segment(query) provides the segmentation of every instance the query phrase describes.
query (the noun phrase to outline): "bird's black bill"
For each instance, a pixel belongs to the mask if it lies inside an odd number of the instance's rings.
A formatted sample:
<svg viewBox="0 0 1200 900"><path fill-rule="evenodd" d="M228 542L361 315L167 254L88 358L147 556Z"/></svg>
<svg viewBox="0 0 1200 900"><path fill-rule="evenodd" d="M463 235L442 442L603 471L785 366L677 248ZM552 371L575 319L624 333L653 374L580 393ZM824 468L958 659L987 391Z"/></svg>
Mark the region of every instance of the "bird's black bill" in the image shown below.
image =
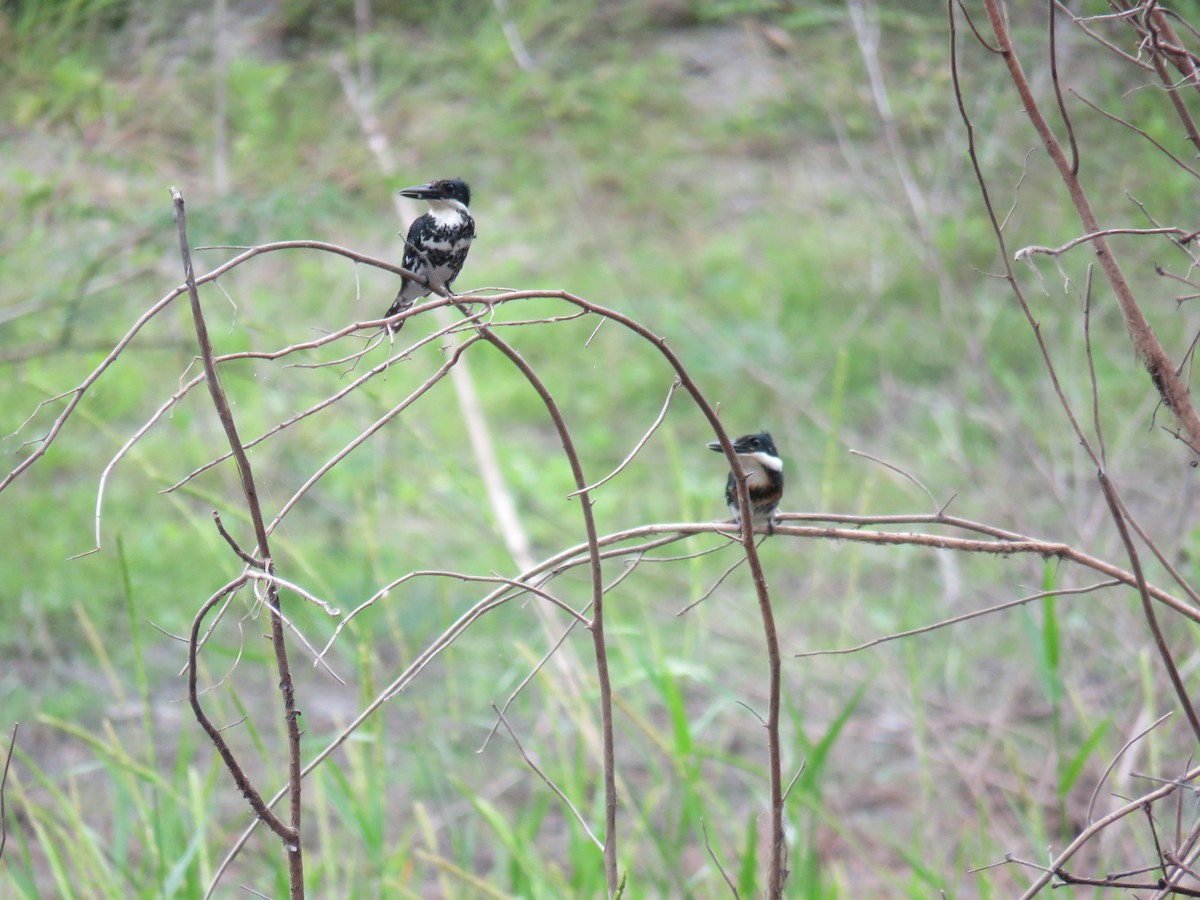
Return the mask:
<svg viewBox="0 0 1200 900"><path fill-rule="evenodd" d="M723 452L723 449L719 441L714 441L707 444L708 449L718 452Z"/></svg>
<svg viewBox="0 0 1200 900"><path fill-rule="evenodd" d="M425 184L406 188L397 192L402 196L413 199L422 199L437 198L441 196L441 192L433 187L433 183Z"/></svg>

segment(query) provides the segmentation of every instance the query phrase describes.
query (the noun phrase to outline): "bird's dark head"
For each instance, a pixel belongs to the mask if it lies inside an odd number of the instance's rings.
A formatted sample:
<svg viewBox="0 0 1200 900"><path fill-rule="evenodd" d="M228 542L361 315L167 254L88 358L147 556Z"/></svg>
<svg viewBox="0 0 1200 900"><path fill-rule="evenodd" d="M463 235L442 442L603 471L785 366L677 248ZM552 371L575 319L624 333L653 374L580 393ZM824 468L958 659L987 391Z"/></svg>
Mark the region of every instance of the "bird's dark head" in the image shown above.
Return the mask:
<svg viewBox="0 0 1200 900"><path fill-rule="evenodd" d="M435 180L425 184L403 189L397 192L401 195L413 199L422 199L432 203L436 201L458 201L464 208L470 205L470 188L466 182L459 178Z"/></svg>
<svg viewBox="0 0 1200 900"><path fill-rule="evenodd" d="M737 438L733 441L734 452L740 457L749 457L767 468L778 472L782 470L782 463L770 433L763 433L744 435ZM723 452L719 441L715 441L708 444L709 449L719 452Z"/></svg>

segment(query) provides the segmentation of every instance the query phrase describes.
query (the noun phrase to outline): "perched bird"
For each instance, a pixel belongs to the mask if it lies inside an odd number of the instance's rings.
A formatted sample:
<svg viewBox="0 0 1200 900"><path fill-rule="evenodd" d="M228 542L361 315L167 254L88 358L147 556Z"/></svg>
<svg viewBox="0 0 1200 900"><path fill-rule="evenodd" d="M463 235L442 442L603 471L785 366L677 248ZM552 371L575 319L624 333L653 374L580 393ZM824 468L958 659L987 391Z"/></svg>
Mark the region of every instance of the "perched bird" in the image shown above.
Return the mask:
<svg viewBox="0 0 1200 900"><path fill-rule="evenodd" d="M399 194L409 198L427 200L430 210L412 222L408 232L403 267L424 279L428 284L406 277L395 300L385 315L389 317L408 309L417 301L439 287L449 290L462 267L476 234L474 221L468 210L471 189L463 180L455 178L439 180L401 190ZM391 327L393 331L399 331L403 321Z"/></svg>
<svg viewBox="0 0 1200 900"><path fill-rule="evenodd" d="M769 532L773 529L776 511L782 497L784 482L782 471L783 463L769 433L743 435L733 441L733 448L747 477L747 487L752 513L752 525L766 524ZM740 513L735 475L731 470L726 484L725 499L736 524L740 526ZM719 452L724 452L720 442L714 441L707 445L709 449Z"/></svg>

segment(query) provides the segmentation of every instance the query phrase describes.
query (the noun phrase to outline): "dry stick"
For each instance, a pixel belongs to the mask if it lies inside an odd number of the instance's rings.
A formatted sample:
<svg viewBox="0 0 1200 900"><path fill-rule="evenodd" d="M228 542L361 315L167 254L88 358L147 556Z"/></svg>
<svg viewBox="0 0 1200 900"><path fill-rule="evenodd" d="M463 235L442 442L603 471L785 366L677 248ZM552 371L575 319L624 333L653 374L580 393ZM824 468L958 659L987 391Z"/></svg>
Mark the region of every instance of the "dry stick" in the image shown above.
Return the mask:
<svg viewBox="0 0 1200 900"><path fill-rule="evenodd" d="M1128 121L1105 110L1092 102L1075 90L1071 89L1071 94L1086 105L1103 116L1141 136L1167 157L1176 165L1194 177L1200 179L1200 172L1188 165L1147 132Z"/></svg>
<svg viewBox="0 0 1200 900"><path fill-rule="evenodd" d="M254 527L258 550L267 573L274 574L266 528L250 464L242 445L228 400L219 381L192 265L187 234L184 198L177 188L171 188L188 296L211 398L234 454L248 511ZM288 863L291 898L304 897L303 860L301 841L301 787L300 731L293 684L288 660L278 587L272 582L267 588L267 602L271 610L271 635L279 680L287 737L288 775L290 802L289 826L274 829L281 839ZM202 612L193 625L189 664L189 692L198 718L203 714L194 692L196 673L196 644ZM241 770L227 748L222 757L237 781ZM240 788L245 796L249 783L242 771ZM260 815L268 811L259 798L255 812ZM215 598L205 605L204 612L216 603Z"/></svg>
<svg viewBox="0 0 1200 900"><path fill-rule="evenodd" d="M19 722L14 724L7 753L5 759L3 771L0 775L0 859L2 859L7 837L6 825L7 821L5 801L5 792L8 774L14 752L19 729Z"/></svg>
<svg viewBox="0 0 1200 900"><path fill-rule="evenodd" d="M1078 176L1080 160L1079 150L1072 124L1066 108L1058 75L1056 31L1056 13L1053 3L1047 5L1048 14L1049 49L1051 78L1060 115L1066 129L1071 149L1071 173L1074 178Z"/></svg>
<svg viewBox="0 0 1200 900"><path fill-rule="evenodd" d="M580 812L562 790L543 771L530 757L507 719L494 702L491 707L498 717L499 721L509 733L522 757L527 764L551 789L566 805L594 844L603 851L604 844L597 838Z"/></svg>
<svg viewBox="0 0 1200 900"><path fill-rule="evenodd" d="M1171 711L1160 717L1148 726L1137 733L1127 741L1113 757L1097 782L1089 801L1086 818L1087 823L1092 823L1095 805L1102 787L1121 757L1135 744L1173 715Z"/></svg>
<svg viewBox="0 0 1200 900"><path fill-rule="evenodd" d="M538 394L554 424L569 462L580 498L590 558L592 589L592 620L588 627L592 635L600 699L603 772L605 791L605 838L603 848L607 887L610 900L616 896L619 879L618 871L616 819L617 801L611 682L609 673L604 627L604 596L598 540L592 508L593 504L571 433L554 398L538 375L517 350L485 326L479 333L514 364Z"/></svg>
<svg viewBox="0 0 1200 900"><path fill-rule="evenodd" d="M711 845L705 822L702 817L700 823L701 824L705 845L710 856L730 890L735 900L740 900L740 895L734 883L731 879Z"/></svg>
<svg viewBox="0 0 1200 900"><path fill-rule="evenodd" d="M501 707L501 712L506 713L509 707L546 664L558 653L560 648L579 622L571 622L567 627L532 669L512 691ZM626 560L626 566L623 572L614 578L604 589L605 596L610 593L629 576L644 557L644 553L639 553L634 560ZM476 753L482 753L499 727L499 720L496 721ZM546 584L559 573L551 571L539 584ZM591 609L590 604L581 612L585 615Z"/></svg>
<svg viewBox="0 0 1200 900"><path fill-rule="evenodd" d="M1161 659L1198 742L1200 742L1200 722L1158 622L1156 613L1147 589L1147 585L1137 549L1134 545L1120 504L1110 480L1105 472L1099 471L1098 478L1122 542L1125 547L1135 577L1145 616Z"/></svg>
<svg viewBox="0 0 1200 900"><path fill-rule="evenodd" d="M789 782L785 789L784 794L785 800L789 794L790 795L791 790L804 772L807 766L807 760L803 760L800 764L792 778Z"/></svg>
<svg viewBox="0 0 1200 900"><path fill-rule="evenodd" d="M685 606L675 613L676 617L685 615L712 595L723 582L738 568L746 561L744 556L736 560L730 565L725 570L697 599Z"/></svg>
<svg viewBox="0 0 1200 900"><path fill-rule="evenodd" d="M659 415L625 458L614 470L593 484L567 494L568 498L574 497L586 491L591 491L601 486L616 476L630 464L664 420L675 392L680 386L680 382L677 377L671 384Z"/></svg>
<svg viewBox="0 0 1200 900"><path fill-rule="evenodd" d="M237 761L219 729L210 720L199 702L198 679L198 651L200 627L204 618L211 609L240 587L248 580L248 576L243 575L223 587L211 596L201 607L194 619L188 644L189 657L187 671L189 701L198 722L206 733L229 770L239 790L249 803L258 820L263 821L284 842L285 846L298 844L298 836L295 830L272 812L270 807L275 803L265 804L261 796Z"/></svg>
<svg viewBox="0 0 1200 900"><path fill-rule="evenodd" d="M1174 855L1175 857L1194 860L1197 848L1196 843L1200 835L1200 821L1193 825L1186 839L1181 841L1177 841L1178 852ZM1154 900L1177 894L1181 889L1176 882L1184 876L1186 870L1181 868L1164 879L1167 883L1159 892L1154 895Z"/></svg>
<svg viewBox="0 0 1200 900"><path fill-rule="evenodd" d="M419 577L445 577L467 582L476 582L504 584L517 589L511 596L516 597L523 593L531 593L546 600L559 608L575 619L575 624L588 624L588 619L565 602L537 586L525 582L496 575L471 575L459 572L439 570L419 570L410 572L386 585L365 601L355 608L340 622L320 653L321 658L327 655L342 631L357 615L373 605L380 599L402 584Z"/></svg>
<svg viewBox="0 0 1200 900"><path fill-rule="evenodd" d="M1146 882L1126 881L1120 877L1090 878L1073 875L1061 868L1053 872L1063 885L1101 886L1121 889L1122 891L1153 890L1160 888L1160 882ZM1171 893L1178 896L1200 897L1200 891L1179 887L1172 887Z"/></svg>
<svg viewBox="0 0 1200 900"><path fill-rule="evenodd" d="M888 642L931 632L1029 603L1035 600L1059 596L1090 593L1122 583L1116 580L1109 580L1079 588L1042 591L981 609L962 614L927 625L905 631L888 634L850 647L807 651L795 654L795 658L804 658L833 655L850 655Z"/></svg>
<svg viewBox="0 0 1200 900"><path fill-rule="evenodd" d="M1096 236L1092 243L1101 267L1118 301L1135 351L1145 366L1155 387L1180 424L1189 446L1200 447L1200 417L1191 401L1188 385L1175 374L1175 367L1141 310L1105 238ZM1086 232L1093 236L1102 229L1076 173L1043 115L1014 50L999 0L984 0L987 14L1012 81L1022 101L1024 110L1057 169ZM955 69L955 88L961 102Z"/></svg>
<svg viewBox="0 0 1200 900"><path fill-rule="evenodd" d="M1043 557L1064 559L1108 576L1134 588L1139 585L1135 575L1108 562L1081 552L1066 544L1036 540L991 541L948 537L914 533L866 532L855 530L790 526L777 524L774 531L778 534L798 537L821 538L885 545L909 545L964 552L1004 555L1013 554L1031 554ZM1148 586L1147 590L1151 596L1195 623L1200 624L1200 610L1154 586Z"/></svg>
<svg viewBox="0 0 1200 900"><path fill-rule="evenodd" d="M151 417L147 422L133 433L106 465L99 476L94 521L94 546L89 550L71 557L70 559L80 558L97 552L101 549L101 530L103 503L107 482L115 466L148 431L185 395L194 387L204 380L204 375L199 375L175 392Z"/></svg>
<svg viewBox="0 0 1200 900"><path fill-rule="evenodd" d="M1088 366L1092 405L1093 431L1096 435L1101 465L1106 468L1107 464L1106 448L1100 414L1099 386L1096 374L1090 328L1091 319L1092 283L1094 268L1088 265L1084 297L1084 334L1086 355Z"/></svg>
<svg viewBox="0 0 1200 900"><path fill-rule="evenodd" d="M899 467L869 453L850 448L847 452L852 455L859 456L884 467L907 479L924 493L928 498L932 506L940 511L944 510L952 501L939 505L932 494L924 484L912 474Z"/></svg>
<svg viewBox="0 0 1200 900"><path fill-rule="evenodd" d="M221 519L219 511L213 510L212 515L217 529L219 533L239 558L248 565L256 569L265 569L264 563L244 551L241 547L225 528Z"/></svg>
<svg viewBox="0 0 1200 900"><path fill-rule="evenodd" d="M1128 227L1117 227L1079 236L1058 247L1053 248L1039 245L1032 245L1017 250L1014 254L1015 261L1022 261L1034 255L1059 256L1082 244L1115 235L1139 235L1173 234L1184 238L1191 236L1195 233L1179 227L1138 228Z"/></svg>
<svg viewBox="0 0 1200 900"><path fill-rule="evenodd" d="M1090 28L1084 23L1096 20L1128 18L1129 13L1119 13L1114 15L1080 16L1067 6L1064 0L1054 0L1054 5L1061 13L1070 17L1074 25L1095 41L1123 59L1127 62L1149 71L1153 68L1150 63L1145 62L1128 53Z"/></svg>
<svg viewBox="0 0 1200 900"><path fill-rule="evenodd" d="M868 516L841 514L815 513L782 513L779 517L781 521L807 521L828 522L859 526L916 524L923 525L943 525L960 530L984 535L1007 541L1026 541L1035 540L1031 536L967 519L939 512L935 514Z"/></svg>
<svg viewBox="0 0 1200 900"><path fill-rule="evenodd" d="M1146 805L1168 796L1180 789L1181 785L1186 784L1200 777L1200 766L1189 771L1179 782L1170 784L1142 796L1122 806L1085 828L1053 861L1049 867L1034 866L1028 863L1021 863L1042 870L1043 874L1021 895L1020 900L1030 900L1051 882L1056 872L1080 850L1093 837L1124 817L1143 809ZM1005 857L1014 862L1022 862L1011 857Z"/></svg>
<svg viewBox="0 0 1200 900"><path fill-rule="evenodd" d="M291 619L282 613L277 613L282 620L285 629L293 632L303 648L309 652L314 658L314 666L320 666L342 686L346 686L346 682L339 676L325 660L321 659L317 650ZM275 576L268 576L254 570L249 570L244 574L248 581L262 581L270 579L278 582L281 587L296 591L305 599L312 599L318 604L323 603L295 586L280 580ZM256 584L255 593L256 601L261 604L262 600ZM267 605L268 612L275 612L271 607Z"/></svg>
<svg viewBox="0 0 1200 900"><path fill-rule="evenodd" d="M1186 864L1186 862L1170 851L1160 851L1160 858L1173 866L1178 868L1185 874L1194 879L1200 880L1200 876L1194 868ZM1183 891L1178 885L1169 885L1171 893L1177 894ZM1147 815L1153 828L1153 817L1147 810ZM1200 890L1191 895L1200 896ZM1155 835L1156 847L1158 846L1157 834ZM1155 886L1161 888L1161 884Z"/></svg>

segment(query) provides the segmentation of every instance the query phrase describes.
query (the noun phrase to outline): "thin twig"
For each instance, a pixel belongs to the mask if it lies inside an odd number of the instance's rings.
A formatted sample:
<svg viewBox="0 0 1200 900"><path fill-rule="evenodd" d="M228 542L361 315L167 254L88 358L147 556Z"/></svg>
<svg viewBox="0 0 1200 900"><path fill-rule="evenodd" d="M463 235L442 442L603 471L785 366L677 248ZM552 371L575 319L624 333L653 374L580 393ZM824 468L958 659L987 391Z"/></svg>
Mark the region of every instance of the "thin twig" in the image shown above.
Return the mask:
<svg viewBox="0 0 1200 900"><path fill-rule="evenodd" d="M1099 471L1098 477L1104 496L1108 504L1120 538L1126 550L1135 577L1145 616L1161 660L1196 738L1200 742L1200 719L1192 703L1161 629L1149 592L1138 553L1128 529L1125 515L1112 483L1104 471Z"/></svg>
<svg viewBox="0 0 1200 900"><path fill-rule="evenodd" d="M1086 355L1088 366L1092 403L1093 430L1096 436L1101 465L1106 466L1106 449L1100 413L1099 386L1096 374L1091 336L1091 311L1093 268L1088 265L1084 294L1084 314L1083 325Z"/></svg>
<svg viewBox="0 0 1200 900"><path fill-rule="evenodd" d="M871 454L851 448L847 451L852 455L867 459L897 473L911 482L921 490L929 499L934 508L940 510L946 508L939 505L932 494L923 483L910 473L899 467Z"/></svg>
<svg viewBox="0 0 1200 900"><path fill-rule="evenodd" d="M6 843L7 833L6 792L7 779L15 748L19 729L19 721L14 723L5 759L3 770L0 774L0 859L2 859Z"/></svg>
<svg viewBox="0 0 1200 900"><path fill-rule="evenodd" d="M538 662L526 675L510 694L500 709L505 713L516 698L558 651L561 646L574 631L579 622L576 620L569 623L558 638L544 654ZM497 719L476 752L481 754L486 748L495 734L499 725L499 719Z"/></svg>
<svg viewBox="0 0 1200 900"><path fill-rule="evenodd" d="M1100 791L1108 777L1120 759L1127 751L1132 746L1173 715L1172 711L1168 712L1130 738L1113 757L1097 782L1089 801L1086 818L1087 823L1092 823L1095 804Z"/></svg>
<svg viewBox="0 0 1200 900"><path fill-rule="evenodd" d="M1179 227L1162 227L1160 228L1114 228L1101 230L1080 236L1058 247L1053 248L1037 245L1028 246L1018 250L1014 255L1014 261L1022 261L1033 255L1039 255L1058 256L1082 244L1113 235L1139 235L1172 234L1187 237L1193 233Z"/></svg>
<svg viewBox="0 0 1200 900"><path fill-rule="evenodd" d="M1053 3L1049 3L1048 10L1049 54L1051 78L1057 103L1062 120L1067 131L1069 143L1071 150L1071 166L1070 171L1073 176L1078 176L1080 161L1080 154L1074 130L1066 108L1058 73L1058 60L1056 30L1056 12Z"/></svg>
<svg viewBox="0 0 1200 900"><path fill-rule="evenodd" d="M846 648L813 650L794 654L795 658L805 658L832 655L846 655L856 653L888 642L931 632L977 618L990 615L1048 597L1091 593L1106 588L1120 585L1121 581L1109 580L1080 588L1042 591L1013 600L939 621L932 624L883 636Z"/></svg>
<svg viewBox="0 0 1200 900"><path fill-rule="evenodd" d="M526 764L537 774L566 805L584 830L587 835L597 847L603 850L603 844L595 835L577 808L561 789L542 770L531 758L505 716L496 704L492 702L491 707L513 740Z"/></svg>
<svg viewBox="0 0 1200 900"><path fill-rule="evenodd" d="M194 618L188 646L189 653L187 673L189 701L196 719L222 758L231 774L240 793L246 798L258 820L262 821L286 844L297 843L298 837L294 829L277 817L260 795L233 754L220 729L211 722L199 701L197 659L200 627L207 613L227 596L245 583L247 576L243 576L227 584L211 596L201 607Z"/></svg>
<svg viewBox="0 0 1200 900"><path fill-rule="evenodd" d="M710 587L701 594L701 596L678 611L675 615L680 616L684 615L703 602L716 591L716 590L726 579L731 574L746 561L744 556L737 559L725 569L723 573L716 579Z"/></svg>
<svg viewBox="0 0 1200 900"><path fill-rule="evenodd" d="M1146 131L1134 125L1126 120L1107 111L1092 102L1072 88L1071 93L1083 103L1107 118L1138 134L1153 145L1176 165L1194 177L1200 179L1200 172L1190 166L1184 161Z"/></svg>
<svg viewBox="0 0 1200 900"><path fill-rule="evenodd" d="M664 420L675 392L682 385L677 377L671 384L659 415L625 458L612 472L593 484L567 494L569 499L587 491L592 491L618 475L636 456L652 436Z"/></svg>
<svg viewBox="0 0 1200 900"><path fill-rule="evenodd" d="M704 839L705 846L711 858L730 890L732 895L736 900L740 900L740 895L734 883L726 871L711 845L705 821L702 816L700 822Z"/></svg>
<svg viewBox="0 0 1200 900"><path fill-rule="evenodd" d="M466 582L477 582L507 585L517 590L510 596L515 597L525 593L530 593L545 599L575 619L577 624L590 625L589 619L564 601L535 585L518 580L495 575L472 575L460 572L440 570L419 570L410 572L386 585L350 612L338 625L320 654L322 658L328 653L346 626L361 612L372 606L396 588L413 579L425 577L438 577L449 578Z"/></svg>
<svg viewBox="0 0 1200 900"><path fill-rule="evenodd" d="M213 509L212 514L217 529L220 534L235 553L248 565L260 570L265 569L265 563L244 551L241 547L225 528L220 517L219 511Z"/></svg>
<svg viewBox="0 0 1200 900"><path fill-rule="evenodd" d="M1142 810L1144 806L1170 795L1180 789L1180 784L1189 784L1200 776L1200 766L1191 770L1177 783L1170 784L1148 793L1122 806L1083 829L1053 861L1048 868L1006 854L1006 859L1041 871L1043 874L1021 895L1020 900L1030 900L1051 881L1057 871L1096 835L1102 832L1114 823L1131 814Z"/></svg>

